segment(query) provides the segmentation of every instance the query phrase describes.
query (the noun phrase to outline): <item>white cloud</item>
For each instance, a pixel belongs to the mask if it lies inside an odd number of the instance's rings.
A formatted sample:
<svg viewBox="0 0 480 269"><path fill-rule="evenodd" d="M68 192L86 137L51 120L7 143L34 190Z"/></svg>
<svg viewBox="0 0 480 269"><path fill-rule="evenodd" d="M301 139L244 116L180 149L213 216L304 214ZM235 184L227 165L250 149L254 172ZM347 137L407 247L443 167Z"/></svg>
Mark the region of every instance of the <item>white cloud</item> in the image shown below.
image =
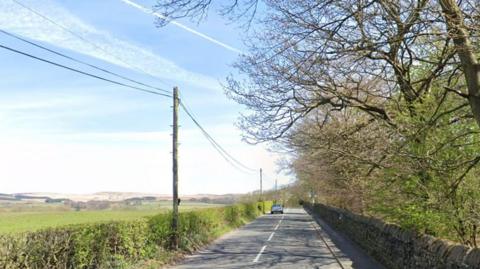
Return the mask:
<svg viewBox="0 0 480 269"><path fill-rule="evenodd" d="M0 101L0 192L17 192L40 191L82 193L100 191L129 191L171 193L171 140L170 131L141 132L137 131L101 132L92 131L86 132L78 128L64 128L63 124L94 118L99 119L108 114L129 112L129 116L138 109L158 108L158 100L143 99L140 103L133 99L125 99L121 96L89 94L84 91L69 91L63 95L45 93L44 89L38 89L42 94L12 94L15 90L10 90ZM0 0L0 28L28 37L120 65L125 61L161 77L189 82L202 87L216 88L218 84L213 78L190 72L159 56L134 44L114 37L87 24L50 0L38 1L32 0L24 2L75 32L114 54L114 57L77 38L8 0ZM235 170L220 157L197 129L180 128L180 190L181 194L208 193L246 192L258 188L258 175L246 175ZM269 153L263 147L246 145L240 142L239 131L231 125L206 126L206 129L233 155L248 166L257 168L262 167L267 174L273 176L275 169L275 160L279 157ZM155 126L164 126L160 123L170 122L170 111L159 118ZM266 177L264 184L265 188L273 187L273 178ZM203 104L204 99L192 99L193 104ZM278 183L288 183L288 178L282 177ZM212 106L212 99L208 99L208 105Z"/></svg>
<svg viewBox="0 0 480 269"><path fill-rule="evenodd" d="M89 97L85 96L72 96L56 97L44 98L37 96L27 98L23 96L16 98L8 97L10 98L3 98L0 101L0 111L6 112L9 111L26 111L38 109L48 109L52 108L61 109L71 108L72 106L85 105L85 103L94 101L94 99Z"/></svg>
<svg viewBox="0 0 480 269"><path fill-rule="evenodd" d="M61 7L50 0L38 1L29 1L23 0L23 2L36 11L84 38L85 40L79 39L70 33L10 0L1 0L0 5L0 28L33 39L41 41L109 62L127 68L140 70L161 78L189 83L201 87L219 90L220 86L216 79L186 70L172 62L154 53L131 42L114 37L110 33L98 29L86 23L67 10ZM93 45L84 40L93 41Z"/></svg>
<svg viewBox="0 0 480 269"><path fill-rule="evenodd" d="M169 194L171 189L171 131L137 131L125 125L125 130L112 132L63 128L62 122L83 121L82 117L90 115L97 119L108 113L137 108L138 104L129 100L110 102L101 96L91 96L87 94L82 96L68 95L53 96L48 94L26 96L20 94L1 98L0 103L0 162L3 166L0 170L0 192L57 192L86 193L100 191L126 191L151 192ZM198 129L186 126L180 128L180 194L246 192L258 189L258 174L248 175L235 170L214 150ZM204 125L205 128L223 147L244 164L255 169L262 167L267 175L264 180L265 189L271 188L274 183L275 161L279 156L270 153L260 146L250 146L240 142L239 131L231 124ZM289 178L280 176L279 184L287 183ZM166 121L170 121L169 113Z"/></svg>
<svg viewBox="0 0 480 269"><path fill-rule="evenodd" d="M63 133L66 126L75 126L75 124L80 124L93 120L102 120L108 123L108 116L128 115L130 113L135 113L139 110L148 111L158 107L158 104L149 101L148 99L139 104L135 99L126 99L121 97L113 98L106 95L96 95L84 92L80 95L76 94L53 94L47 90L41 90L42 93L22 94L14 94L2 95L0 99L0 133L5 133L21 135L24 134L42 134ZM160 120L167 120L163 118Z"/></svg>
<svg viewBox="0 0 480 269"><path fill-rule="evenodd" d="M39 137L14 137L0 136L0 162L3 166L0 170L0 192L54 192L87 193L102 191L131 191L169 194L171 190L171 169L170 136L168 132L121 132L119 133L101 133L69 134L47 137L43 140ZM211 193L236 193L252 191L258 188L258 175L246 175L231 168L203 139L196 130L184 130L180 152L180 194ZM262 166L265 171L272 176L274 167L272 159L277 158L260 147L247 147L233 144L225 146L232 151L238 159L250 165ZM272 177L266 177L264 181L264 189L273 187L274 182ZM220 128L214 132L227 133L229 128ZM130 145L127 141L144 142L145 144ZM279 183L288 183L288 178L281 177ZM102 143L91 143L92 139Z"/></svg>

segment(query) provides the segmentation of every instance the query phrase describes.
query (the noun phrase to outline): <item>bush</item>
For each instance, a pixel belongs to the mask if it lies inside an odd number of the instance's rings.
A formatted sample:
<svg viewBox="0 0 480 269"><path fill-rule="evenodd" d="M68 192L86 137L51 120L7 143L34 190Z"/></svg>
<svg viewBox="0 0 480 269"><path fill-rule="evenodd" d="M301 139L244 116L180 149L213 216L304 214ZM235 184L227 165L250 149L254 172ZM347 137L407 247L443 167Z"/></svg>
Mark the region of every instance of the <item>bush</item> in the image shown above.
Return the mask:
<svg viewBox="0 0 480 269"><path fill-rule="evenodd" d="M260 212L269 213L271 210L272 204L273 206L273 201L266 201L262 202L257 202L257 208L258 208Z"/></svg>
<svg viewBox="0 0 480 269"><path fill-rule="evenodd" d="M170 245L172 212L154 216L134 221L114 221L105 223L74 225L58 228L51 228L33 232L10 235L0 235L0 269L34 269L47 268L51 269L80 268L125 268L129 265L141 260L152 258L159 252L166 252ZM180 213L179 218L179 247L181 251L191 251L210 241L227 228L234 228L240 226L246 221L252 220L260 214L256 204L240 204L220 208L216 208Z"/></svg>
<svg viewBox="0 0 480 269"><path fill-rule="evenodd" d="M244 213L243 213L246 218L251 219L256 218L258 213L257 209L253 203L248 203L250 204L244 204Z"/></svg>

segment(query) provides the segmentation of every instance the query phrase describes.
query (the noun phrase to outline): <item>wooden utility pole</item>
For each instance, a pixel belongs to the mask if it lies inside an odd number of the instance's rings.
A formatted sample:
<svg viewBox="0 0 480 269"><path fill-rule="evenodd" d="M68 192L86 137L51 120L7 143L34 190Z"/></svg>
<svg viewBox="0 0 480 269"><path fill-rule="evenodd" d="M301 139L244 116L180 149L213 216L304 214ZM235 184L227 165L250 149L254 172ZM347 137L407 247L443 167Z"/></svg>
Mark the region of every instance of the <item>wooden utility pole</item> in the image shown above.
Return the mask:
<svg viewBox="0 0 480 269"><path fill-rule="evenodd" d="M179 203L178 194L178 110L179 104L178 91L178 87L174 87L173 92L173 124L172 157L172 161L173 183L173 206L172 229L172 248L177 249L179 244L178 229L178 209Z"/></svg>
<svg viewBox="0 0 480 269"><path fill-rule="evenodd" d="M275 179L275 203L277 203L278 195L278 181L279 180Z"/></svg>
<svg viewBox="0 0 480 269"><path fill-rule="evenodd" d="M263 184L262 180L263 182L262 175L262 168L260 168L260 199L262 203L262 211L264 215L265 213L265 205L263 197Z"/></svg>

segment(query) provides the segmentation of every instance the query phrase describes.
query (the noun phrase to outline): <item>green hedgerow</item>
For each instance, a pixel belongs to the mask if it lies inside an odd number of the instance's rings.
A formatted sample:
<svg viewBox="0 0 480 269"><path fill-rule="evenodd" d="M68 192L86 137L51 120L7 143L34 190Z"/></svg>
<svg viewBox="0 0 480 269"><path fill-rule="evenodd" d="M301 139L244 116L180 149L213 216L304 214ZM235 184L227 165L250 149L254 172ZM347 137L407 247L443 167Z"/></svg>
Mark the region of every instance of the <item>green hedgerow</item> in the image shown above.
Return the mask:
<svg viewBox="0 0 480 269"><path fill-rule="evenodd" d="M161 252L167 253L172 235L172 212L166 213L133 221L115 221L99 223L74 225L12 235L0 235L0 269L70 269L79 268L83 269L126 268L139 261L153 258ZM191 251L210 241L227 228L236 228L247 220L252 220L260 214L256 204L243 204L229 206L222 208L214 208L180 213L179 220L180 251Z"/></svg>

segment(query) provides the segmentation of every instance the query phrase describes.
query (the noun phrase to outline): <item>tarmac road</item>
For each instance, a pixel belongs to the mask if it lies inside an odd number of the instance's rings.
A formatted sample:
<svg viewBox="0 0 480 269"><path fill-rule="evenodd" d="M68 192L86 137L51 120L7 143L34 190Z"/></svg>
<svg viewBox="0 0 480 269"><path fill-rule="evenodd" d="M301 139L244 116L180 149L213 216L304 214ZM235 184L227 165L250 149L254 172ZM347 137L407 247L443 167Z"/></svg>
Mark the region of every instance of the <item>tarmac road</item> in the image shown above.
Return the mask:
<svg viewBox="0 0 480 269"><path fill-rule="evenodd" d="M195 268L203 269L222 268L236 269L247 268L271 268L294 269L312 268L333 269L345 269L349 268L366 269L385 268L367 255L355 244L348 239L332 230L328 225L319 220L320 226L302 209L286 209L285 214L265 215L239 229L228 234L215 241L207 247L191 256L187 256L185 260L172 268L178 269Z"/></svg>

